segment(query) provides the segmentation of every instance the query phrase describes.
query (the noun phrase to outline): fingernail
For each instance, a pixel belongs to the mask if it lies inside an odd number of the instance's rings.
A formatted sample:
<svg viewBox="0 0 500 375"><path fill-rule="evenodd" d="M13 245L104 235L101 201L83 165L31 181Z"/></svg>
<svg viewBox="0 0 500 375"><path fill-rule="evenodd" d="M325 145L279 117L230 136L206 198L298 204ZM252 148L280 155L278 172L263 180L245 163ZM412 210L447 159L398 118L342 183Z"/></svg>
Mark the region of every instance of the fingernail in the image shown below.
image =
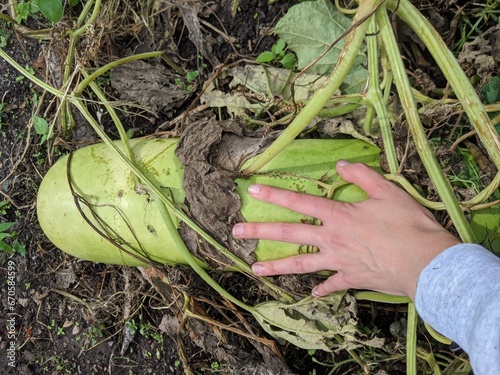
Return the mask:
<svg viewBox="0 0 500 375"><path fill-rule="evenodd" d="M320 295L318 291L318 287L317 286L313 288L311 292L311 294L315 297L320 297Z"/></svg>
<svg viewBox="0 0 500 375"><path fill-rule="evenodd" d="M257 195L260 191L260 186L258 185L250 185L248 189L249 194L253 195Z"/></svg>
<svg viewBox="0 0 500 375"><path fill-rule="evenodd" d="M264 268L261 264L255 263L252 266L252 270L254 274L258 275L263 273L264 269Z"/></svg>
<svg viewBox="0 0 500 375"><path fill-rule="evenodd" d="M337 166L342 167L347 166L345 165L350 164L345 160L338 160L336 164Z"/></svg>
<svg viewBox="0 0 500 375"><path fill-rule="evenodd" d="M244 230L243 226L239 225L235 225L232 231L233 235L238 236L240 236L244 234Z"/></svg>

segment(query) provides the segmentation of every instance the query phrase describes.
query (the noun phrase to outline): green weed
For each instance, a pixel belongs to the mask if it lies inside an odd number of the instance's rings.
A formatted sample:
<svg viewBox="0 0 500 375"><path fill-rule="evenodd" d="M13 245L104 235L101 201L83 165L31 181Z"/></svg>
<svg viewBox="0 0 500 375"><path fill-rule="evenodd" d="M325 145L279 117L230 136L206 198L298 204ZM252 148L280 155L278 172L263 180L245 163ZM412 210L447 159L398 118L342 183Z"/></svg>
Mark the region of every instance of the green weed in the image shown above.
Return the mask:
<svg viewBox="0 0 500 375"><path fill-rule="evenodd" d="M277 63L281 64L283 68L291 70L295 68L297 61L295 54L290 52L286 53L286 42L282 39L278 39L278 41L272 46L270 51L265 51L260 54L255 61L260 64L265 63L269 63L273 64Z"/></svg>
<svg viewBox="0 0 500 375"><path fill-rule="evenodd" d="M456 51L460 51L465 43L469 42L485 32L488 26L499 22L500 10L500 0L488 0L484 2L472 2L472 6L468 9L465 9L461 14L459 25L459 33L460 37L456 44L452 47Z"/></svg>
<svg viewBox="0 0 500 375"><path fill-rule="evenodd" d="M481 87L481 93L483 100L483 104L491 104L495 103L500 102L500 76L494 76L486 83ZM489 115L491 120L500 115L500 110L495 112L490 112ZM500 134L500 123L497 123L495 126L498 134Z"/></svg>
<svg viewBox="0 0 500 375"><path fill-rule="evenodd" d="M0 251L11 255L18 254L25 257L26 251L25 246L20 243L17 238L17 232L8 232L17 222L5 222L0 224Z"/></svg>
<svg viewBox="0 0 500 375"><path fill-rule="evenodd" d="M51 134L50 127L47 121L44 119L40 117L35 115L34 117L33 115L33 125L35 130L37 134L41 136L39 144L43 144L46 140L51 138Z"/></svg>
<svg viewBox="0 0 500 375"><path fill-rule="evenodd" d="M135 319L132 319L128 321L124 324L128 327L131 337L132 336L137 332L138 327L134 320Z"/></svg>
<svg viewBox="0 0 500 375"><path fill-rule="evenodd" d="M100 324L96 326L92 326L88 328L83 332L82 337L84 340L82 347L86 349L92 347L98 343L104 336L104 330L105 328L103 323ZM79 337L77 341L81 339Z"/></svg>
<svg viewBox="0 0 500 375"><path fill-rule="evenodd" d="M187 90L185 91L193 92L195 86L191 83L193 82L200 76L200 72L199 70L195 70L186 73L185 82L183 79L179 78L175 78L175 84L182 89Z"/></svg>
<svg viewBox="0 0 500 375"><path fill-rule="evenodd" d="M48 21L55 23L59 21L62 17L63 11L63 7L62 0L21 0L15 4L16 15L16 21L19 23L26 22L29 17L36 14L40 12ZM78 0L74 0L69 3L77 5Z"/></svg>
<svg viewBox="0 0 500 375"><path fill-rule="evenodd" d="M137 324L133 318L125 323L127 326L131 334L134 335L137 331L145 338L151 338L159 343L163 343L163 336L161 332L157 332L149 323L142 323ZM139 317L142 319L142 316Z"/></svg>
<svg viewBox="0 0 500 375"><path fill-rule="evenodd" d="M8 45L11 34L11 32L5 27L5 22L1 22L0 25L0 48L3 48L7 46Z"/></svg>
<svg viewBox="0 0 500 375"><path fill-rule="evenodd" d="M30 66L29 65L25 65L25 69L31 74L34 75L35 73L34 69ZM17 82L23 82L26 77L24 75L20 75L15 78L16 83Z"/></svg>
<svg viewBox="0 0 500 375"><path fill-rule="evenodd" d="M16 21L19 23L25 22L28 18L31 15L37 12L37 8L36 10L33 1L28 1L20 0L15 7L16 13Z"/></svg>

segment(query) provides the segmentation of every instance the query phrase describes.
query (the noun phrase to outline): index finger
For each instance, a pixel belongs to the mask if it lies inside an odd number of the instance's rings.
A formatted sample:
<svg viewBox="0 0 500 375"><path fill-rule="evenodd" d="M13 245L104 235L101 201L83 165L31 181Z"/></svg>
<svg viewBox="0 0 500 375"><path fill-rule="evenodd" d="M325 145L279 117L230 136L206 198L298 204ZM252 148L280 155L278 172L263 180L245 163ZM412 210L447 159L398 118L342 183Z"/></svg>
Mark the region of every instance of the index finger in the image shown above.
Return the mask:
<svg viewBox="0 0 500 375"><path fill-rule="evenodd" d="M329 218L334 207L338 202L326 198L273 187L265 185L251 185L248 190L249 194L253 197L262 201L274 204L297 212L324 221Z"/></svg>

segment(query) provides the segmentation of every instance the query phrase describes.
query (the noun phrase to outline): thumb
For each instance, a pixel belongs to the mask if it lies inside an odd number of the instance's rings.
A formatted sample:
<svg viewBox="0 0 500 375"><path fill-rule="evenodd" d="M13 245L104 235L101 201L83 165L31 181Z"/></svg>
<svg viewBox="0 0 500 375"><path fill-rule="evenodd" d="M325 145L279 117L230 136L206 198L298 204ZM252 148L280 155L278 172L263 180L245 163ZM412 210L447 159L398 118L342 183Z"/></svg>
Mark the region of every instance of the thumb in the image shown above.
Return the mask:
<svg viewBox="0 0 500 375"><path fill-rule="evenodd" d="M374 198L379 197L389 189L393 188L394 185L373 169L362 163L350 163L344 160L339 160L336 165L337 173L346 181L355 184L366 192L370 198Z"/></svg>

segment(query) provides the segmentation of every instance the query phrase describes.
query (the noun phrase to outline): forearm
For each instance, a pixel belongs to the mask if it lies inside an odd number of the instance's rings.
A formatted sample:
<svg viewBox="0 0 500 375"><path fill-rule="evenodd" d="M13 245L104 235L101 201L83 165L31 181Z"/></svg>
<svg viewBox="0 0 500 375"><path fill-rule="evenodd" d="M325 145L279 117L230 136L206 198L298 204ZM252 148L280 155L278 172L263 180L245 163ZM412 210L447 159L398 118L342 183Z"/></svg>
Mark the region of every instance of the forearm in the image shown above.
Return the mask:
<svg viewBox="0 0 500 375"><path fill-rule="evenodd" d="M478 245L472 244L461 244L452 247L440 254L422 271L417 285L416 302L417 309L422 318L439 332L458 343L469 355L476 375L492 373L495 369L500 370L500 259Z"/></svg>

